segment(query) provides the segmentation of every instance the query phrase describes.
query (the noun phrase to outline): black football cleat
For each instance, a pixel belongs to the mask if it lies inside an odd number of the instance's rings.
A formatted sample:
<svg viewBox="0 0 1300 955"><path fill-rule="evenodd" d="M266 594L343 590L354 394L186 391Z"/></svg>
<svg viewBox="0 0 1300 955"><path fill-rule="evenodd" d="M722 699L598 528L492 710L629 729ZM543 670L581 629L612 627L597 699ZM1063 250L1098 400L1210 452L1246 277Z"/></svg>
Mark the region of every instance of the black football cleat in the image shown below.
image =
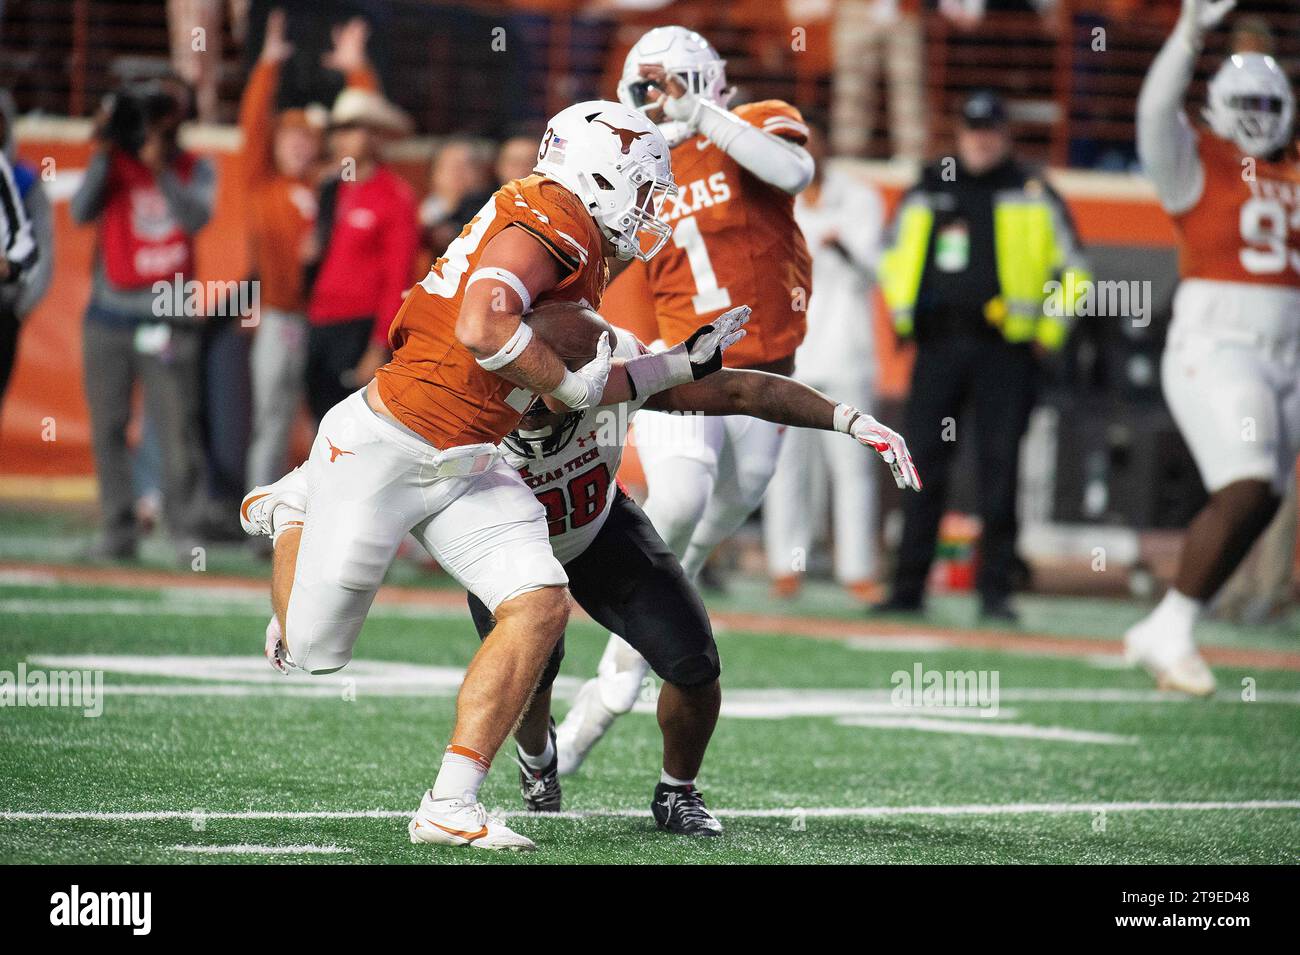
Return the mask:
<svg viewBox="0 0 1300 955"><path fill-rule="evenodd" d="M661 782L656 787L651 807L653 815L659 828L673 834L704 837L720 836L724 830L721 824L707 809L701 794L694 786L671 786Z"/></svg>
<svg viewBox="0 0 1300 955"><path fill-rule="evenodd" d="M528 767L517 753L516 760L520 770L520 788L525 808L530 812L559 812L561 808L562 793L558 773L558 749L556 745L556 729L553 717L550 722L549 734L554 755L546 767L540 770L535 770Z"/></svg>

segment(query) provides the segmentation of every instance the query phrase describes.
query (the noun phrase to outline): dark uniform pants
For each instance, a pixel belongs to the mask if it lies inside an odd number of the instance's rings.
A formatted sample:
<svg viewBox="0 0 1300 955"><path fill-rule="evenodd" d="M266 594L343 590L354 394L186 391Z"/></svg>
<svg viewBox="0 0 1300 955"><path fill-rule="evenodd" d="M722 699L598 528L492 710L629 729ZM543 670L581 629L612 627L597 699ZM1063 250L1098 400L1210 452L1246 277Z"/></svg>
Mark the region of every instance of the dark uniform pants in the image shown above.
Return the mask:
<svg viewBox="0 0 1300 955"><path fill-rule="evenodd" d="M958 442L975 442L982 532L976 587L986 604L1004 599L1010 594L1017 528L1016 505L1020 441L1026 429L1037 391L1037 362L1029 345L1013 345L995 338L957 335L918 343L903 431L924 486L921 492L904 495L904 530L899 550L892 599L903 602L920 602L936 548L939 525L946 504L950 467ZM973 405L973 420L962 413Z"/></svg>
<svg viewBox="0 0 1300 955"><path fill-rule="evenodd" d="M676 686L691 687L711 683L720 673L718 654L705 606L676 559L639 507L619 489L607 520L591 544L576 558L564 565L573 599L595 622L621 636L643 656L657 675ZM481 639L486 637L496 623L485 605L472 594L467 595L470 611ZM564 651L562 638L539 680L539 691L549 688L559 670Z"/></svg>

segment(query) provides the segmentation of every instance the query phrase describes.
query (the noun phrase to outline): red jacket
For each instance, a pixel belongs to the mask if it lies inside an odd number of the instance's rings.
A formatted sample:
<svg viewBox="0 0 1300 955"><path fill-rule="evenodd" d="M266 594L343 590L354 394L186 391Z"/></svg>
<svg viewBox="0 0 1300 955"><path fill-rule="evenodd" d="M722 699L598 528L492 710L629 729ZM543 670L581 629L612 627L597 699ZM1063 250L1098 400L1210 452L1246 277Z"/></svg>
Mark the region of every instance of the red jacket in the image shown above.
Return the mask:
<svg viewBox="0 0 1300 955"><path fill-rule="evenodd" d="M364 182L343 181L339 184L328 246L312 289L307 315L313 324L326 325L367 316L376 318L372 341L387 348L388 329L401 304L404 291L410 286L418 247L419 233L415 195L409 184L382 165Z"/></svg>

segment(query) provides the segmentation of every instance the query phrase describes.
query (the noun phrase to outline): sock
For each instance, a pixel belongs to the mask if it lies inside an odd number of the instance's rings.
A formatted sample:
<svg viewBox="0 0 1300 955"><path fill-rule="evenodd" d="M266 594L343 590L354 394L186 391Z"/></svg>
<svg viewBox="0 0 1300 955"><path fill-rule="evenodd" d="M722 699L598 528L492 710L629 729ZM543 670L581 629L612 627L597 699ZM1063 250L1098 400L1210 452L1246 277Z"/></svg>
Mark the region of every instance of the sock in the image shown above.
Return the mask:
<svg viewBox="0 0 1300 955"><path fill-rule="evenodd" d="M548 732L544 749L541 754L533 755L527 753L516 743L517 751L520 761L531 770L538 771L544 770L555 757L555 749L553 741Z"/></svg>
<svg viewBox="0 0 1300 955"><path fill-rule="evenodd" d="M1187 596L1170 586L1153 615L1159 617L1167 626L1190 639L1192 631L1203 609L1203 603Z"/></svg>
<svg viewBox="0 0 1300 955"><path fill-rule="evenodd" d="M669 786L678 787L695 786L695 777L688 780L675 778L664 770L661 773L661 783Z"/></svg>
<svg viewBox="0 0 1300 955"><path fill-rule="evenodd" d="M477 801L477 795L490 767L490 759L470 748L454 744L447 746L432 792L434 799L460 799L472 803Z"/></svg>

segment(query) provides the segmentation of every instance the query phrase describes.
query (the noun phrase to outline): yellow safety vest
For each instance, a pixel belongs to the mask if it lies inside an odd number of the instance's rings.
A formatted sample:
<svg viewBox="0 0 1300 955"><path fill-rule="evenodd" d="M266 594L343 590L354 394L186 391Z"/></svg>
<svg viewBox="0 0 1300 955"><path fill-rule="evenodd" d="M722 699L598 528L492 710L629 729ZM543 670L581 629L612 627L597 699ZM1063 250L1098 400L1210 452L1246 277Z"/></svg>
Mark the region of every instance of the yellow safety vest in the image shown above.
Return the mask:
<svg viewBox="0 0 1300 955"><path fill-rule="evenodd" d="M985 304L985 317L1011 343L1035 341L1053 352L1063 346L1078 302L1091 277L1075 245L1073 234L1038 180L1030 179L1023 189L999 192L994 201L994 242L1000 294ZM882 257L880 270L881 286L899 336L908 337L914 332L914 309L926 263L935 214L922 192L907 197L898 214L895 240Z"/></svg>

